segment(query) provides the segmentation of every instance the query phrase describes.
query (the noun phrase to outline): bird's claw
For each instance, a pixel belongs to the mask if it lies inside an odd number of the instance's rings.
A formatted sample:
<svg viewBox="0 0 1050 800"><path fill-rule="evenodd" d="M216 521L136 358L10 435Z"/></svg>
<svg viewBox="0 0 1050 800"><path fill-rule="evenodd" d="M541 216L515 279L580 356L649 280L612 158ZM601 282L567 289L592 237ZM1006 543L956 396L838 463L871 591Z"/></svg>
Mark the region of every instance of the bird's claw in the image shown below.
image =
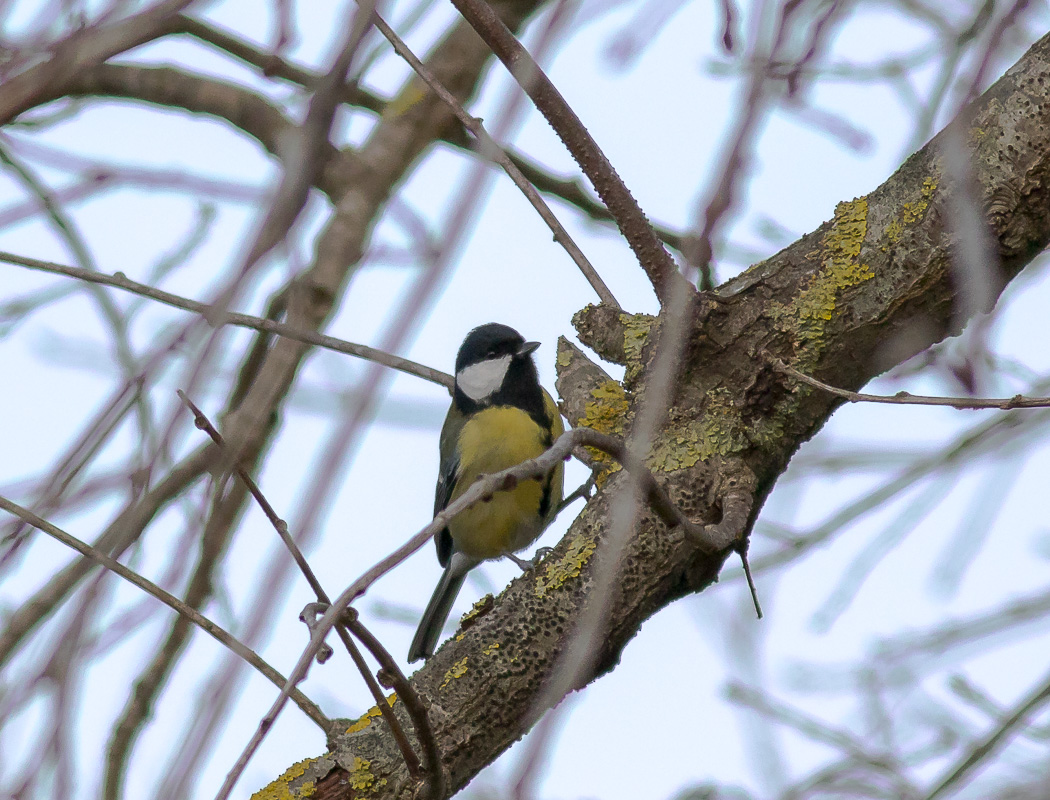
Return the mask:
<svg viewBox="0 0 1050 800"><path fill-rule="evenodd" d="M523 559L513 553L509 553L505 556L515 563L524 572L529 570L536 566L553 548L549 547L539 547L531 559Z"/></svg>

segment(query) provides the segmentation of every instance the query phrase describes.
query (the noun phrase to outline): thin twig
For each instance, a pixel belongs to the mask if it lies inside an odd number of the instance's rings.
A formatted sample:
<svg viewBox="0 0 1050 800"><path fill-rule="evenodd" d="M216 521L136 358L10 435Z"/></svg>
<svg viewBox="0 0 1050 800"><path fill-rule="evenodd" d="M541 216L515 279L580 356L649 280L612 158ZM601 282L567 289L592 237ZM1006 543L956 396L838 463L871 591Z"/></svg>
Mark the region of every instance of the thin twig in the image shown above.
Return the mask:
<svg viewBox="0 0 1050 800"><path fill-rule="evenodd" d="M888 766L884 760L868 752L862 741L848 730L838 729L827 723L798 709L773 699L764 692L738 682L731 682L725 687L724 694L729 701L748 708L779 724L789 727L815 742L819 742L841 751L859 761L869 764L878 764L884 768Z"/></svg>
<svg viewBox="0 0 1050 800"><path fill-rule="evenodd" d="M389 684L402 700L411 719L418 739L422 746L429 791L428 797L433 800L442 796L445 790L445 776L436 739L428 717L426 707L419 695L401 670L396 661L379 641L361 622L355 609L349 607L341 620L362 643L379 663L384 674L389 677Z"/></svg>
<svg viewBox="0 0 1050 800"><path fill-rule="evenodd" d="M770 357L770 361L776 369L807 384L852 402L867 402L903 405L943 406L966 410L993 409L1006 410L1050 407L1050 397L1034 398L1019 394L1009 398L986 398L940 397L913 395L903 391L891 396L859 393L831 386L801 372L774 357Z"/></svg>
<svg viewBox="0 0 1050 800"><path fill-rule="evenodd" d="M936 781L933 789L925 796L924 800L934 800L943 795L965 777L982 761L993 753L1017 727L1025 722L1026 718L1050 700L1050 677L1048 677L1005 718L985 739L968 751L960 761L948 768L941 778Z"/></svg>
<svg viewBox="0 0 1050 800"><path fill-rule="evenodd" d="M287 687L287 679L249 648L214 622L163 589L119 562L4 497L0 496L0 507L116 574L162 602L199 627L248 663L278 687ZM291 691L292 698L308 717L327 733L331 725L330 721L317 706L297 689Z"/></svg>
<svg viewBox="0 0 1050 800"><path fill-rule="evenodd" d="M453 383L452 377L440 371L371 347L346 341L275 321L229 311L216 318L210 318L213 325L232 325L274 334L307 344L311 344L364 359L432 382L451 390ZM118 288L184 310L203 315L215 312L213 306L177 295L131 280L122 272L109 275L0 251L0 261L33 269Z"/></svg>
<svg viewBox="0 0 1050 800"><path fill-rule="evenodd" d="M321 602L328 602L327 598L320 598L325 593L315 574L289 532L287 523L278 516L276 512L247 471L239 463L230 465L234 471L243 482L275 529L305 577L312 590L318 595ZM200 409L188 397L183 390L179 389L175 392L193 413L195 426L206 433L221 450L225 448L225 440Z"/></svg>
<svg viewBox="0 0 1050 800"><path fill-rule="evenodd" d="M762 619L764 615L758 598L757 589L751 570L746 548L742 548L738 551L741 561L742 568L755 609L757 618Z"/></svg>
<svg viewBox="0 0 1050 800"><path fill-rule="evenodd" d="M410 774L417 775L420 769L420 764L405 733L359 650L342 627L337 626L340 637L371 692L401 751ZM246 470L238 463L231 466L248 489L275 529L298 566L321 604L330 605L330 599L290 533L286 522L280 518ZM207 433L219 448L225 448L225 443L222 436L203 413L186 395L182 390L177 390L177 394L190 409L194 416L196 426Z"/></svg>
<svg viewBox="0 0 1050 800"><path fill-rule="evenodd" d="M517 166L487 132L479 119L470 115L461 104L438 80L422 61L418 59L396 33L377 13L374 21L378 30L388 39L395 50L454 113L460 121L478 140L482 154L500 165L552 231L555 239L566 251L604 304L620 309L620 306L593 266L544 201L537 190L525 177Z"/></svg>

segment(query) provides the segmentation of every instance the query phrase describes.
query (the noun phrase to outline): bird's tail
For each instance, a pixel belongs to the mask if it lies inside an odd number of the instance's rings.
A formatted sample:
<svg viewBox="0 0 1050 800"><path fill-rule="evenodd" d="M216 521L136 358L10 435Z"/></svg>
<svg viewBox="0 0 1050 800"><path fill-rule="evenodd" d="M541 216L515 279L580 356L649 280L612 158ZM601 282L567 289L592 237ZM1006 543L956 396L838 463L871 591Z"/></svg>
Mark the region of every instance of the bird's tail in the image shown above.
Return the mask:
<svg viewBox="0 0 1050 800"><path fill-rule="evenodd" d="M463 558L462 554L454 553L450 559L434 592L424 612L408 653L408 662L413 662L431 657L434 653L442 631L469 569L478 562Z"/></svg>

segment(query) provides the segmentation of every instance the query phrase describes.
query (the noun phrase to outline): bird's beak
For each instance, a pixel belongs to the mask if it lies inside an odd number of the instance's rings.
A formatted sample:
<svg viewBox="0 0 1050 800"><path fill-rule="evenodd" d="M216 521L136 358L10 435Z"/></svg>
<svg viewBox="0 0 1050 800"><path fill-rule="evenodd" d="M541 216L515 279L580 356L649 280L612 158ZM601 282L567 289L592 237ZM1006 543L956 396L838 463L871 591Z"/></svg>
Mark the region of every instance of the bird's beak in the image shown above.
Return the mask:
<svg viewBox="0 0 1050 800"><path fill-rule="evenodd" d="M518 351L518 356L525 356L530 354L538 348L541 343L537 341L533 341L531 342L525 342Z"/></svg>

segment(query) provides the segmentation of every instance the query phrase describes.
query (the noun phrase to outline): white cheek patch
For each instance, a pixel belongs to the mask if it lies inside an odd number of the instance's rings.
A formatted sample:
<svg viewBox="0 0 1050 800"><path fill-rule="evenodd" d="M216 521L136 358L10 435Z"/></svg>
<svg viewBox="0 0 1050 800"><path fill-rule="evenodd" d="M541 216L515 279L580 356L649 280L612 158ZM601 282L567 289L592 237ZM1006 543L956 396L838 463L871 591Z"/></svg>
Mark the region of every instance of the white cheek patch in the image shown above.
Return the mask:
<svg viewBox="0 0 1050 800"><path fill-rule="evenodd" d="M476 402L480 401L496 392L501 388L512 358L510 354L499 358L491 359L474 364L464 368L456 376L456 384L468 397Z"/></svg>

